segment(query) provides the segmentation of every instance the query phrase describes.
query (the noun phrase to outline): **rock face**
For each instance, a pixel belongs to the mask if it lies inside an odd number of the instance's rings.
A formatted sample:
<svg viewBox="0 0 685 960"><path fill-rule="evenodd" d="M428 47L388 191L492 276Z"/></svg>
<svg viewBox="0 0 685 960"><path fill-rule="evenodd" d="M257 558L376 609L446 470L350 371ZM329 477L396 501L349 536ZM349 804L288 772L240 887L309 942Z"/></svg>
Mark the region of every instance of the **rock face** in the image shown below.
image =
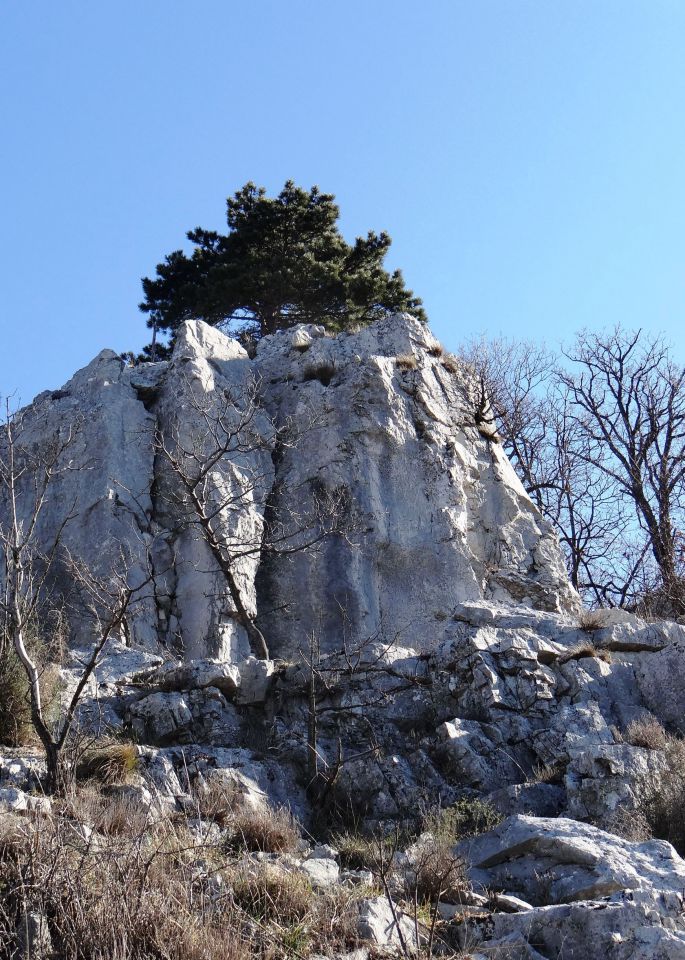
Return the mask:
<svg viewBox="0 0 685 960"><path fill-rule="evenodd" d="M145 804L163 812L192 808L192 792L221 784L248 808L288 805L302 821L325 802L367 826L415 818L423 806L484 799L508 820L461 849L477 889L469 903L442 903L440 915L458 923L465 905L480 917L462 927L482 940L482 957L600 957L611 960L685 957L685 866L668 842L630 842L607 831L625 829L669 775L668 750L632 734L635 722L659 720L671 733L685 734L685 626L646 623L623 611L603 611L584 621L552 531L526 496L494 435L476 422L477 399L468 373L412 318L401 314L357 332L330 337L319 327L301 327L263 339L252 359L237 342L199 322L184 325L170 361L131 368L106 350L59 391L40 395L20 416L21 443L31 456L67 441L37 529L37 553L46 554L68 514L51 597L65 597L75 640L61 669L65 696L76 687L94 624L74 607L68 555L102 578L117 566L139 590L125 627L104 649L79 707L79 723L97 732L129 732L137 741ZM30 796L44 775L40 760L0 756L0 807L15 818L41 813ZM391 950L416 938L416 927L380 898L369 898L358 918L363 937ZM299 866L317 889L356 879L322 846ZM30 516L34 476L28 471L20 490L19 513ZM270 656L255 651L255 630L265 637Z"/></svg>
<svg viewBox="0 0 685 960"><path fill-rule="evenodd" d="M269 638L272 654L293 656L298 640L316 622L323 649L337 645L342 630L357 640L382 633L422 650L434 648L443 631L441 625L459 603L483 598L555 611L574 610L578 602L568 584L555 536L525 494L499 445L481 434L476 424L473 388L466 373L445 355L426 327L406 315L397 315L354 334L325 337L321 328L299 328L263 339L252 361L238 343L200 322L189 322L181 329L171 361L131 368L106 350L59 391L41 394L23 414L23 428L31 443L40 446L72 429L76 437L65 455L77 469L62 472L42 524L41 542L47 546L71 505L77 519L66 526L65 541L72 553L90 567L105 573L121 547L135 578L152 565L154 576L145 602L137 604L129 626L134 644L150 645L160 641L190 657L245 658L250 649L224 577L181 503L160 445L207 453L211 447L211 415L218 410L237 422L254 398L249 441L220 458L209 472L210 495L225 500L240 482L255 487L223 514L222 532L239 543L259 543L265 509L278 509L281 516L300 515L326 492L345 501L351 519L347 536L331 536L317 549L285 556L256 550L235 564L243 604ZM291 423L296 441L277 446L275 431Z"/></svg>

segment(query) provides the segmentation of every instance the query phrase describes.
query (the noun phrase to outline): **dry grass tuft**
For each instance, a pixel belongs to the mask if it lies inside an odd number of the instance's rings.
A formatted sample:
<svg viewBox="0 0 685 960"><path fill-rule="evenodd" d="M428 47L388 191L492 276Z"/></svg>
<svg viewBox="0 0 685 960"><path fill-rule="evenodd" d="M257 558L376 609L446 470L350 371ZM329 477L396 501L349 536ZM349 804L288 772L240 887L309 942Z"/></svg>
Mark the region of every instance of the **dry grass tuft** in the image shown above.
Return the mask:
<svg viewBox="0 0 685 960"><path fill-rule="evenodd" d="M308 381L317 380L326 387L330 384L336 373L336 369L335 365L332 361L324 360L318 360L318 361L306 364L303 373L303 380Z"/></svg>
<svg viewBox="0 0 685 960"><path fill-rule="evenodd" d="M444 354L444 349L442 345L438 343L428 349L428 354L433 357L442 357Z"/></svg>
<svg viewBox="0 0 685 960"><path fill-rule="evenodd" d="M231 883L234 901L239 907L259 921L276 921L280 924L290 926L303 922L310 916L312 909L313 891L308 878L301 873L288 871L275 864L261 863L254 866L250 865L238 871L233 877Z"/></svg>
<svg viewBox="0 0 685 960"><path fill-rule="evenodd" d="M630 723L623 735L623 740L631 745L657 751L664 757L665 768L655 779L654 783L646 793L637 809L626 811L617 811L617 824L611 826L612 831L631 839L645 839L644 834L669 841L681 855L685 855L685 741L667 731L654 716L646 716ZM632 817L635 822L632 826L629 821Z"/></svg>
<svg viewBox="0 0 685 960"><path fill-rule="evenodd" d="M397 368L401 370L412 370L417 368L417 361L413 354L407 353L398 355L395 359Z"/></svg>
<svg viewBox="0 0 685 960"><path fill-rule="evenodd" d="M283 853L296 850L300 840L300 831L291 813L285 808L271 808L262 807L254 809L246 808L234 813L225 823L228 833L227 846L231 849L238 849L254 852Z"/></svg>
<svg viewBox="0 0 685 960"><path fill-rule="evenodd" d="M580 629L590 632L600 629L603 625L603 610L591 610L583 609L578 616L578 625Z"/></svg>
<svg viewBox="0 0 685 960"><path fill-rule="evenodd" d="M377 871L380 855L390 849L390 840L367 835L353 830L334 833L329 840L338 852L340 864L344 869Z"/></svg>
<svg viewBox="0 0 685 960"><path fill-rule="evenodd" d="M494 829L503 819L502 815L488 803L479 799L463 798L450 807L434 809L425 813L422 819L422 830L430 833L440 843L444 843L452 846L462 840Z"/></svg>
<svg viewBox="0 0 685 960"><path fill-rule="evenodd" d="M454 374L458 372L460 367L458 359L453 354L445 354L442 360L442 367L449 373Z"/></svg>
<svg viewBox="0 0 685 960"><path fill-rule="evenodd" d="M193 790L198 817L215 823L221 827L226 827L244 803L243 795L237 784L224 782L214 779L208 783L204 783Z"/></svg>
<svg viewBox="0 0 685 960"><path fill-rule="evenodd" d="M595 658L607 663L611 663L611 654L609 650L598 648L588 641L581 641L570 648L560 655L557 661L560 665L568 662L585 658Z"/></svg>
<svg viewBox="0 0 685 960"><path fill-rule="evenodd" d="M560 783L563 777L565 769L563 763L550 764L544 763L536 765L528 781L530 783Z"/></svg>
<svg viewBox="0 0 685 960"><path fill-rule="evenodd" d="M78 823L86 824L97 833L106 836L136 837L146 832L149 824L149 813L147 808L131 798L124 796L109 797L101 793L91 784L75 791L63 802L61 812L64 817Z"/></svg>
<svg viewBox="0 0 685 960"><path fill-rule="evenodd" d="M120 742L113 740L104 740L94 744L85 751L79 759L76 765L76 776L78 780L96 780L102 783L111 785L128 783L138 768L139 764L138 752L135 744L128 742Z"/></svg>
<svg viewBox="0 0 685 960"><path fill-rule="evenodd" d="M666 771L662 774L656 787L644 803L643 811L655 837L667 840L672 843L681 856L685 855L685 742L679 738L667 734L667 741L664 750L666 762Z"/></svg>

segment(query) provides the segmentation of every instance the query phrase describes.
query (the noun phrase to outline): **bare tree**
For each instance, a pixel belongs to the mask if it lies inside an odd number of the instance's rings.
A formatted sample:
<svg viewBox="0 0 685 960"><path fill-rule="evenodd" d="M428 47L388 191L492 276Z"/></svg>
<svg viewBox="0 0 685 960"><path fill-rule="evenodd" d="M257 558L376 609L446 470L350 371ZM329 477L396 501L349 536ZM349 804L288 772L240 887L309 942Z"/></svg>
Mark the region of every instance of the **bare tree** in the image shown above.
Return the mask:
<svg viewBox="0 0 685 960"><path fill-rule="evenodd" d="M600 334L581 333L566 356L572 365L571 370L559 372L560 382L567 388L572 405L572 418L581 436L591 445L583 456L614 488L618 497L630 504L657 568L665 597L675 615L685 615L685 583L683 579L683 557L682 526L685 503L685 369L674 362L662 338L649 336L643 331L627 332L617 326L612 332Z"/></svg>
<svg viewBox="0 0 685 960"><path fill-rule="evenodd" d="M123 556L118 570L105 580L98 578L70 555L63 542L64 531L78 516L75 505L63 510L47 543L42 542L40 531L41 521L51 502L53 486L60 475L75 468L67 455L78 431L78 425L68 428L39 446L23 436L23 415L12 411L7 400L5 409L4 428L0 437L0 613L0 645L11 646L25 673L29 689L31 722L46 754L47 775L46 789L51 792L63 789L68 775L63 763L63 751L72 730L79 704L107 641L122 630L127 612L148 581L130 584ZM26 631L43 615L50 598L50 580L57 562L67 572L74 588L74 599L78 599L81 615L90 616L95 626L95 643L85 659L76 686L54 724L46 716L39 665L29 646Z"/></svg>
<svg viewBox="0 0 685 960"><path fill-rule="evenodd" d="M295 486L274 481L274 465L288 448L296 446L303 433L318 428L315 415L307 416L298 426L289 417L280 423L267 415L260 402L260 383L254 378L246 384L209 395L195 389L192 381L186 381L183 389L190 415L185 426L179 424L167 430L157 429L156 449L170 469L172 481L162 495L173 505L179 528L190 530L204 541L227 585L235 609L234 616L245 630L254 656L269 659L268 644L248 608L241 582L245 561L274 555L287 556L314 548L331 534L346 535L351 531L351 504L346 489L328 487L317 477ZM287 511L278 507L286 499Z"/></svg>
<svg viewBox="0 0 685 960"><path fill-rule="evenodd" d="M467 344L461 355L473 368L476 418L484 434L501 441L532 501L555 528L565 554L571 582L587 600L604 605L639 606L646 594L657 590L677 616L685 612L682 517L685 476L685 371L674 363L662 339L616 329L608 334L580 334L566 355L571 367L564 366L546 349L524 341L482 340Z"/></svg>
<svg viewBox="0 0 685 960"><path fill-rule="evenodd" d="M502 442L505 451L512 462L526 490L541 511L545 509L545 490L556 483L556 476L547 458L551 430L548 392L554 377L555 359L549 351L528 341L515 341L499 338L488 340L482 337L462 345L460 356L473 373L473 393L475 420L482 433Z"/></svg>

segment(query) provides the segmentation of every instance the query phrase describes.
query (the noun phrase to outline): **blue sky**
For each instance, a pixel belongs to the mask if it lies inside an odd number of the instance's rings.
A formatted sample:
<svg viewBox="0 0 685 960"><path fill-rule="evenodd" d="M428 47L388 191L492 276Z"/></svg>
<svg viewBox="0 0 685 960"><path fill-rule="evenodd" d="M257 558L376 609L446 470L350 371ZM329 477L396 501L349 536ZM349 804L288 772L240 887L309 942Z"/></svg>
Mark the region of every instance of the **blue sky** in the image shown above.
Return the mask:
<svg viewBox="0 0 685 960"><path fill-rule="evenodd" d="M287 178L337 194L345 236L386 228L394 240L388 265L402 267L408 284L423 298L435 332L449 348L482 331L558 342L582 327L599 328L619 322L667 333L681 358L685 352L685 7L681 0L327 0L249 0L74 2L0 0L0 95L2 212L0 238L0 394L15 391L24 402L43 389L57 387L104 346L137 350L146 339L143 315L137 312L141 279L196 226L223 228L225 198L250 178L276 192Z"/></svg>

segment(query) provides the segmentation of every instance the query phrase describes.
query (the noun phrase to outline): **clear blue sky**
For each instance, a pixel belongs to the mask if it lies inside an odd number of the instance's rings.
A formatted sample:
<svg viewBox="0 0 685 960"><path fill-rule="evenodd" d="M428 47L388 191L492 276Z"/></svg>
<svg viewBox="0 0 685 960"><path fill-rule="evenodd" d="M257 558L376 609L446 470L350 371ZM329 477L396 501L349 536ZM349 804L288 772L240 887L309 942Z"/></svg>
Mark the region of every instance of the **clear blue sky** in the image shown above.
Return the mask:
<svg viewBox="0 0 685 960"><path fill-rule="evenodd" d="M394 240L389 266L402 266L408 283L424 300L435 332L449 348L481 331L557 341L582 326L599 327L620 322L666 332L683 356L685 319L685 4L680 0L287 0L118 0L114 2L0 0L0 182L2 186L0 320L0 394L16 390L24 402L41 389L57 387L104 346L139 349L148 334L138 310L141 277L181 242L188 227L224 227L224 199L250 178L276 192L287 178L337 194L347 239L371 229L387 229Z"/></svg>

